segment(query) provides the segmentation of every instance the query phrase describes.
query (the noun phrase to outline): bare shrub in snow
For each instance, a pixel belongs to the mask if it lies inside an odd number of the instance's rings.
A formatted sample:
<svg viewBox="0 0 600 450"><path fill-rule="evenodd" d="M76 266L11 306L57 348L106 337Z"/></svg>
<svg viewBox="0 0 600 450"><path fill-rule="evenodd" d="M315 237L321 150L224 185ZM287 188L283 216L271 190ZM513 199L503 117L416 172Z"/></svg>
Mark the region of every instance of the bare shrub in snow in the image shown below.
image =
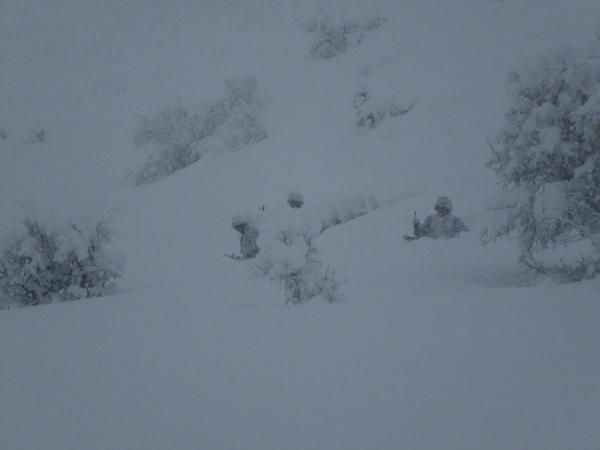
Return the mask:
<svg viewBox="0 0 600 450"><path fill-rule="evenodd" d="M536 69L526 73L511 73L509 84L513 105L507 113L505 126L491 147L493 155L488 164L495 172L506 191L505 198L494 207L499 219L496 226L489 227L484 234L484 240L489 241L515 232L519 238L521 263L536 273L545 273L563 281L579 280L597 275L600 271L600 44L597 40L594 46L584 51L555 53L543 59ZM560 245L562 249L577 246L577 258L550 263L539 257Z"/></svg>
<svg viewBox="0 0 600 450"><path fill-rule="evenodd" d="M345 53L348 49L361 43L367 33L381 27L386 20L381 17L373 17L369 19L357 22L350 22L346 21L336 22L328 18L320 21L310 23L307 27L308 31L317 35L311 47L310 51L310 55L317 58L325 59L329 59Z"/></svg>
<svg viewBox="0 0 600 450"><path fill-rule="evenodd" d="M221 147L228 151L235 151L265 139L267 135L262 118L263 107L257 93L257 83L254 77L225 81L226 93L213 104L199 106L189 109L180 106L165 108L153 117L144 117L135 135L134 141L137 146L151 145L158 150L150 159L134 176L135 184L147 184L158 180L194 163L217 147Z"/></svg>
<svg viewBox="0 0 600 450"><path fill-rule="evenodd" d="M407 107L401 106L395 101L387 99L383 101L382 100L374 99L365 86L361 85L353 100L353 105L356 115L356 123L359 128L375 128L380 122L389 117L396 117L404 115L411 111L414 106L414 101Z"/></svg>
<svg viewBox="0 0 600 450"><path fill-rule="evenodd" d="M51 231L38 222L28 220L23 223L23 230L21 234L12 238L9 243L2 251L0 258L0 292L5 304L16 303L22 305L34 305L58 300L62 301L101 296L106 293L120 276L121 268L118 258L106 249L111 239L113 232L106 222L98 222L95 226L87 227L69 224L56 231Z"/></svg>

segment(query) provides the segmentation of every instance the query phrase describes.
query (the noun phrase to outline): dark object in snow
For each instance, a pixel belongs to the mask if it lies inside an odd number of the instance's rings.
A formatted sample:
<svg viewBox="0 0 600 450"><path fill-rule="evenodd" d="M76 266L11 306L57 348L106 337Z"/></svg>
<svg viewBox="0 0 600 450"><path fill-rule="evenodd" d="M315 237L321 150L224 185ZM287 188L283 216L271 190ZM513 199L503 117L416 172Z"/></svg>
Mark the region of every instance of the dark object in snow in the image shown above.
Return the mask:
<svg viewBox="0 0 600 450"><path fill-rule="evenodd" d="M417 214L415 210L413 220L413 236L407 235L403 235L403 238L408 241L410 241L418 239L418 235L420 223L419 219L417 218Z"/></svg>
<svg viewBox="0 0 600 450"><path fill-rule="evenodd" d="M253 259L259 252L259 248L257 244L259 233L258 229L248 223L248 221L240 216L235 216L232 220L232 227L241 234L240 239L240 249L241 255L240 259Z"/></svg>
<svg viewBox="0 0 600 450"><path fill-rule="evenodd" d="M303 195L299 192L295 191L291 191L288 195L287 200L288 205L293 208L295 209L300 208L302 207L304 203L304 199Z"/></svg>

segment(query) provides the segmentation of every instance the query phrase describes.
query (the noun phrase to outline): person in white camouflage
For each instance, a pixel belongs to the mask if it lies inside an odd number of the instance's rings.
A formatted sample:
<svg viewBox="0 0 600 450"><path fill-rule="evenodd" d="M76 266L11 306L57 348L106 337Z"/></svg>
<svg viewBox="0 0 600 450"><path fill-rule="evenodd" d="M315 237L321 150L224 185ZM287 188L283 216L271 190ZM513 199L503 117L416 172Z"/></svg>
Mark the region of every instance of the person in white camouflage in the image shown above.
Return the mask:
<svg viewBox="0 0 600 450"><path fill-rule="evenodd" d="M461 219L451 214L453 210L453 206L451 201L447 196L442 196L437 199L434 208L436 213L427 217L422 224L415 218L413 223L415 234L415 238L427 237L434 238L452 238L456 236L461 232L469 231L467 227Z"/></svg>
<svg viewBox="0 0 600 450"><path fill-rule="evenodd" d="M259 248L257 244L259 233L258 229L248 223L248 220L240 216L235 216L232 220L232 227L241 234L240 239L240 249L241 255L240 259L250 259L255 257L259 252Z"/></svg>

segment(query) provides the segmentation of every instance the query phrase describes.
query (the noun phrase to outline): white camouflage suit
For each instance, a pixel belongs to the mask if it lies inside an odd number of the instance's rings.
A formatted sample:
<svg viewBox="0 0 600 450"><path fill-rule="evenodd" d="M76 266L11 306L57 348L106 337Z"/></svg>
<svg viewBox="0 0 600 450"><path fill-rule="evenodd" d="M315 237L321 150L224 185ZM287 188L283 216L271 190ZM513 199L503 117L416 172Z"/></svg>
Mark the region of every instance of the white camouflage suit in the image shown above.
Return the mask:
<svg viewBox="0 0 600 450"><path fill-rule="evenodd" d="M450 200L446 197L439 197L435 205L436 210L442 208L447 210L447 214L441 215L438 213L430 215L426 218L422 224L416 223L415 229L417 237L446 238L452 238L464 231L468 231L467 227L461 219L451 214L453 208Z"/></svg>
<svg viewBox="0 0 600 450"><path fill-rule="evenodd" d="M436 214L432 214L425 219L423 223L419 227L419 237L444 238L451 238L456 236L462 231L468 231L468 229L462 220L459 218L450 214L444 216L440 216Z"/></svg>

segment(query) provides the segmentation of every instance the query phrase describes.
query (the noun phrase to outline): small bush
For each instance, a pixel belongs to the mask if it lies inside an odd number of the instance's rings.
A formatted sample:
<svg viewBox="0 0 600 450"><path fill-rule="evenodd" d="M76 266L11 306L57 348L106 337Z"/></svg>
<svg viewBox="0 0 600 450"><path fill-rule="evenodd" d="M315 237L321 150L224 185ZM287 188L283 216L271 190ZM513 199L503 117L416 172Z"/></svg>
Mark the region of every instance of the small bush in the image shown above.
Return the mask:
<svg viewBox="0 0 600 450"><path fill-rule="evenodd" d="M505 126L495 141L489 144L493 154L488 166L493 169L506 191L505 198L494 207L499 220L497 224L487 229L483 237L487 241L515 233L520 238L520 262L535 273L543 273L563 281L573 281L596 276L600 271L600 42L596 41L590 50L558 53L547 56L533 71L510 74L509 85L513 103L506 116ZM576 245L577 258L550 264L539 258L559 246L566 250Z"/></svg>
<svg viewBox="0 0 600 450"><path fill-rule="evenodd" d="M256 276L270 280L283 290L287 304L295 305L319 296L331 302L340 298L339 290L340 284L336 278L334 270L324 265L315 244L314 240L322 230L322 222L318 215L301 207L286 207L281 210L264 217L259 229L258 244L260 251L253 263L252 267Z"/></svg>
<svg viewBox="0 0 600 450"><path fill-rule="evenodd" d="M333 269L324 265L315 244L305 237L286 230L279 235L279 239L269 245L263 245L259 254L253 266L254 273L259 277L268 279L278 285L284 292L286 304L296 305L319 296L330 302L338 301L341 297L339 290L341 284L337 279Z"/></svg>
<svg viewBox="0 0 600 450"><path fill-rule="evenodd" d="M384 101L374 99L365 86L361 85L353 100L353 106L355 110L357 127L362 128L374 128L382 121L389 117L397 117L406 114L412 110L414 106L414 102L407 107L403 107L387 99Z"/></svg>
<svg viewBox="0 0 600 450"><path fill-rule="evenodd" d="M121 267L116 257L107 251L106 246L111 241L112 232L107 223L99 222L93 227L81 227L70 223L59 231L50 231L38 222L29 220L24 223L23 233L13 238L2 252L0 259L0 289L4 304L16 303L24 306L50 302L54 300L62 301L101 296L112 287L116 279L120 277Z"/></svg>
<svg viewBox="0 0 600 450"><path fill-rule="evenodd" d="M336 277L335 272L332 268L324 266L317 249L314 244L309 244L306 251L304 264L293 270L280 272L273 280L283 288L287 304L295 305L318 296L322 297L329 302L333 302L339 300L339 290L340 284Z"/></svg>
<svg viewBox="0 0 600 450"><path fill-rule="evenodd" d="M153 117L144 117L134 137L135 144L139 146L151 145L158 150L141 169L134 174L134 182L138 184L152 183L194 163L211 151L211 147L218 146L230 151L235 151L265 139L267 135L262 118L263 104L258 98L256 80L250 77L225 82L226 94L209 106L199 106L189 109L180 106L165 108Z"/></svg>
<svg viewBox="0 0 600 450"><path fill-rule="evenodd" d="M367 20L359 22L345 22L335 23L332 19L327 19L309 24L306 30L317 35L311 47L310 52L311 56L322 59L329 59L345 53L348 49L361 43L367 33L381 27L386 19L379 17L374 17Z"/></svg>

